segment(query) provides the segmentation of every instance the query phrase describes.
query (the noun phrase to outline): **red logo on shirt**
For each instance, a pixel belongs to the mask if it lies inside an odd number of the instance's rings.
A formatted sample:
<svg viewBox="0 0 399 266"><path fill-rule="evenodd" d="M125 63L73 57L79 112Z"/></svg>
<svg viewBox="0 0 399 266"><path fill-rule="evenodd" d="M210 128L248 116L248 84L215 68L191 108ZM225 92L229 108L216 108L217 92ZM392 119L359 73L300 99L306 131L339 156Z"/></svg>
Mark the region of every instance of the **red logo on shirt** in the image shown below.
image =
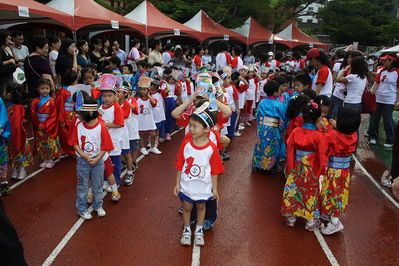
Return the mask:
<svg viewBox="0 0 399 266"><path fill-rule="evenodd" d="M193 177L198 177L200 176L202 171L200 166L196 164L194 164L194 158L192 157L190 157L186 159L186 165L185 174L189 176L190 180Z"/></svg>

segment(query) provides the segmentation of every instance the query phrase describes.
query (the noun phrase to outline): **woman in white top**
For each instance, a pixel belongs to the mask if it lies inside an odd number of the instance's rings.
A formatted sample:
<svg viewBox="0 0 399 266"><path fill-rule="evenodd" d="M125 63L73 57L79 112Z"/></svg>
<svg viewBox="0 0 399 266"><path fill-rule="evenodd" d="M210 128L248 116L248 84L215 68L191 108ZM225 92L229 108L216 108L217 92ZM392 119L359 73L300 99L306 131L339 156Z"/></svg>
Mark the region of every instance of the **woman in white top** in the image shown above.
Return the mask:
<svg viewBox="0 0 399 266"><path fill-rule="evenodd" d="M202 56L202 62L204 65L209 64L213 63L212 62L212 57L209 53L209 49L207 48L204 49L204 54Z"/></svg>
<svg viewBox="0 0 399 266"><path fill-rule="evenodd" d="M399 92L398 88L399 78L399 60L395 53L387 54L380 58L383 63L383 69L377 74L373 88L376 93L377 110L371 116L369 134L370 144L376 144L378 135L379 122L382 116L384 123L384 128L386 135L386 140L384 146L385 147L389 148L393 146L394 136L394 124L392 114L395 106L399 105L398 96Z"/></svg>
<svg viewBox="0 0 399 266"><path fill-rule="evenodd" d="M363 57L357 56L352 59L350 65L346 66L343 72L340 72L337 78L337 82L342 83L346 85L346 96L344 100L344 106L352 107L352 108L357 110L357 111L361 112L362 108L362 97L367 84L367 76L368 70L366 61ZM351 73L345 76L344 72Z"/></svg>

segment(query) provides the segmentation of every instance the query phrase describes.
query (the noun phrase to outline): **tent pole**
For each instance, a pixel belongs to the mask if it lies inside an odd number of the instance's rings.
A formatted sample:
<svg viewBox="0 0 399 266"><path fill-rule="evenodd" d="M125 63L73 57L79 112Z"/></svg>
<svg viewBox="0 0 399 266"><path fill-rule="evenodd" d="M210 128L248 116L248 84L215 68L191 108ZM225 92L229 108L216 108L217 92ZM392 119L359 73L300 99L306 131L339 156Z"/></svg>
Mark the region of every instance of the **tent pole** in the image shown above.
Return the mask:
<svg viewBox="0 0 399 266"><path fill-rule="evenodd" d="M145 36L145 45L147 53L148 53L149 49L148 36Z"/></svg>
<svg viewBox="0 0 399 266"><path fill-rule="evenodd" d="M76 44L77 41L77 35L76 31L72 31L73 40L74 40Z"/></svg>

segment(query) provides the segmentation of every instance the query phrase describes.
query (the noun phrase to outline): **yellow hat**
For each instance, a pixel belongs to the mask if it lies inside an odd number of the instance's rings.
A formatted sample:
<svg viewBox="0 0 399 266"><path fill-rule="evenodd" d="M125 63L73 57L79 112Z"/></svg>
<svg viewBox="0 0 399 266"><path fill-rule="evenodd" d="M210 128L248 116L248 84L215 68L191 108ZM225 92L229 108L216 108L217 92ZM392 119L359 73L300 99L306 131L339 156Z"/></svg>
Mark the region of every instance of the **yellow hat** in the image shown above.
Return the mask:
<svg viewBox="0 0 399 266"><path fill-rule="evenodd" d="M141 88L150 88L151 84L151 78L147 77L143 77L145 76L141 77L138 83L138 86Z"/></svg>

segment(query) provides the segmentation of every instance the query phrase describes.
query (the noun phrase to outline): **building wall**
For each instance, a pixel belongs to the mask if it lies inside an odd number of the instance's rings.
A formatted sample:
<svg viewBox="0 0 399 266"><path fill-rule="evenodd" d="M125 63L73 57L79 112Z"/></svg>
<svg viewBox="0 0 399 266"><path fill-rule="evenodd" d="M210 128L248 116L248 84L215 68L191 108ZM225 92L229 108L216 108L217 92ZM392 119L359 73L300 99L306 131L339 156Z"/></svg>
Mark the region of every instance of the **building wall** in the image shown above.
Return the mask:
<svg viewBox="0 0 399 266"><path fill-rule="evenodd" d="M311 3L303 12L303 14L310 12L314 13L314 15L309 15L299 16L298 18L298 22L302 24L318 24L319 22L316 16L318 12L318 10L324 5L317 3Z"/></svg>

